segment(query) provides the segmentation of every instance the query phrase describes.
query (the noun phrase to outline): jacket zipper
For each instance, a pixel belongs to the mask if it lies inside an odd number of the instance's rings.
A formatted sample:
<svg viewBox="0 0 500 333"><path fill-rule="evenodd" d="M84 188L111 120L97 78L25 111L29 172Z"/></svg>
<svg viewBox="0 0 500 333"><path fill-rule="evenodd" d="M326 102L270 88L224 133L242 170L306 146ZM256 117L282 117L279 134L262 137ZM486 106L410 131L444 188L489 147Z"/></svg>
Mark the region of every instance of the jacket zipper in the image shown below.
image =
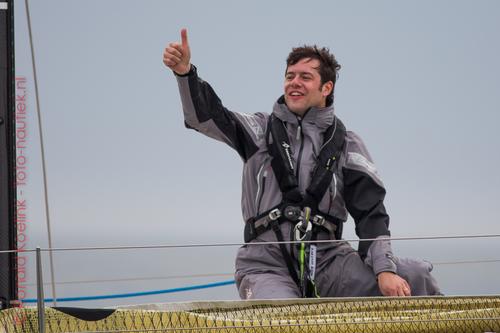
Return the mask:
<svg viewBox="0 0 500 333"><path fill-rule="evenodd" d="M257 216L260 212L260 209L261 203L265 189L266 180L267 174L267 170L265 170L263 174L262 181L262 186L260 196L258 200L257 207Z"/></svg>
<svg viewBox="0 0 500 333"><path fill-rule="evenodd" d="M299 174L301 161L302 153L304 145L304 141L302 138L303 136L301 122L302 120L298 117L297 116L298 123L297 134L296 138L298 139L296 140L300 140L300 146L299 153L297 161L296 176L298 182L299 180Z"/></svg>
<svg viewBox="0 0 500 333"><path fill-rule="evenodd" d="M265 169L265 167L267 159L265 159L260 167L256 177L257 185L257 190L254 203L256 208L256 215L260 214L259 213L260 205L262 198L264 190L263 186L265 185L265 180L267 176L267 170L263 170ZM262 178L261 176L262 173Z"/></svg>

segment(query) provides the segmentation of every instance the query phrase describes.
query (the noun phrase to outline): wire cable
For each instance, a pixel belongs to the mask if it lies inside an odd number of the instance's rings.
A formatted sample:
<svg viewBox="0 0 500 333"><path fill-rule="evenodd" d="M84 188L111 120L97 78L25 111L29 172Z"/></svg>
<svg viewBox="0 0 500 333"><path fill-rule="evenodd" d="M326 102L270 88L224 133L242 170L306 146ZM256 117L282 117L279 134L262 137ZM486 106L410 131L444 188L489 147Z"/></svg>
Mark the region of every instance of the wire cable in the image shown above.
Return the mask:
<svg viewBox="0 0 500 333"><path fill-rule="evenodd" d="M183 248L218 247L254 246L265 246L269 245L311 243L313 244L334 243L356 242L371 241L398 241L421 240L433 240L456 239L496 238L500 238L500 234L484 234L482 235L463 235L441 236L429 236L407 237L390 237L378 238L356 239L326 240L302 241L276 241L256 242L244 243L246 242L224 243L208 243L186 244L149 245L135 246L118 246L108 247L104 246L90 247L73 247L59 248L41 249L41 251L77 251L100 250L121 250L144 249L160 249Z"/></svg>
<svg viewBox="0 0 500 333"><path fill-rule="evenodd" d="M44 147L42 119L41 114L40 107L38 83L36 65L35 58L35 54L31 24L31 19L29 7L29 0L25 0L25 5L31 52L31 55L34 80L35 94L38 123L40 145L41 149L41 159L43 182L46 221L48 237L48 242L49 248L53 248L52 244L51 231L48 194L48 186L46 170L45 151ZM57 306L55 283L53 252L50 252L49 255L52 289L53 300L54 306Z"/></svg>
<svg viewBox="0 0 500 333"><path fill-rule="evenodd" d="M223 247L246 246L260 246L286 244L300 244L301 242L306 244L310 243L315 244L356 242L385 241L436 240L467 239L486 238L500 238L500 234L485 234L483 235L466 235L444 236L430 236L408 237L395 237L373 238L351 239L331 239L308 241L291 241L257 242L245 243L241 242L231 243L212 243L178 244L152 245L133 245L111 246L99 246L77 247L43 248L39 250L43 252L86 251L119 250L136 250L159 249L175 249L207 247ZM21 250L1 250L0 253L8 253L35 252L35 249L25 249Z"/></svg>
<svg viewBox="0 0 500 333"><path fill-rule="evenodd" d="M358 239L324 240L304 241L277 241L255 242L246 243L242 242L226 243L205 243L183 244L149 245L135 245L113 246L78 247L52 248L41 248L42 252L86 251L109 250L123 250L146 249L164 249L187 248L220 247L253 246L260 246L286 244L290 244L311 243L315 244L332 243L359 242L368 241L403 241L426 240L440 240L463 239L492 238L500 238L500 234L484 234L480 235L463 235L441 236L428 236L406 237L393 237ZM0 253L8 253L35 252L35 249L25 249L21 250L1 250Z"/></svg>

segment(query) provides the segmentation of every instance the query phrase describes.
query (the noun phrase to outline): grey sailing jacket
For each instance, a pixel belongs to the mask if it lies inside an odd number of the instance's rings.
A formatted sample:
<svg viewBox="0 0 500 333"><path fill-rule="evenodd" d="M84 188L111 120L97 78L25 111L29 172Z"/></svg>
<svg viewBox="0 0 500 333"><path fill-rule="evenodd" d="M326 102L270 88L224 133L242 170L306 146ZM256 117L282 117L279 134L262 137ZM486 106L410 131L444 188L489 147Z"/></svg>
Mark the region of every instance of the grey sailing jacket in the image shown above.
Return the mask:
<svg viewBox="0 0 500 333"><path fill-rule="evenodd" d="M211 86L197 75L197 68L192 64L190 72L184 75L176 75L180 92L186 126L227 144L237 151L244 163L242 179L242 214L245 221L278 205L282 199L281 192L272 170L265 137L269 114L264 113L246 114L231 111L225 108ZM351 131L347 131L345 149L339 161L339 167L327 192L319 204L319 210L343 221L347 220L348 213L354 218L358 237L368 239L389 237L389 218L383 204L385 189L369 154L361 138ZM309 184L314 166L323 141L323 134L334 121L334 110L332 105L322 109L312 107L302 119L288 110L282 96L274 105L273 114L285 123L289 138L300 190L304 191ZM361 242L358 249L360 255L376 274L383 271L396 272L389 240L373 242L369 241ZM320 244L318 251L327 249L335 245ZM327 235L319 235L318 239L324 239ZM284 234L288 236L288 228Z"/></svg>

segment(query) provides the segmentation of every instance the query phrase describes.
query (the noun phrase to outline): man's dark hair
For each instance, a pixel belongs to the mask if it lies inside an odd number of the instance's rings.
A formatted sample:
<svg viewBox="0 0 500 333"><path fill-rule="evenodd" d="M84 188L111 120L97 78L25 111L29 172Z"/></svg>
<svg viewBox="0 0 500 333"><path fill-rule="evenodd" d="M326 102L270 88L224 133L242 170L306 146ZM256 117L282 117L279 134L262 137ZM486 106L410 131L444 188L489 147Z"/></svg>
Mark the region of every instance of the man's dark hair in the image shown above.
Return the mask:
<svg viewBox="0 0 500 333"><path fill-rule="evenodd" d="M321 85L331 80L335 84L338 76L338 72L341 67L338 63L333 54L326 47L319 48L315 45L311 46L305 44L304 46L293 48L288 57L286 62L288 67L297 63L301 60L307 58L316 59L320 62L320 66L318 69L321 79ZM334 88L331 93L326 99L326 105L331 105L333 102L333 94Z"/></svg>

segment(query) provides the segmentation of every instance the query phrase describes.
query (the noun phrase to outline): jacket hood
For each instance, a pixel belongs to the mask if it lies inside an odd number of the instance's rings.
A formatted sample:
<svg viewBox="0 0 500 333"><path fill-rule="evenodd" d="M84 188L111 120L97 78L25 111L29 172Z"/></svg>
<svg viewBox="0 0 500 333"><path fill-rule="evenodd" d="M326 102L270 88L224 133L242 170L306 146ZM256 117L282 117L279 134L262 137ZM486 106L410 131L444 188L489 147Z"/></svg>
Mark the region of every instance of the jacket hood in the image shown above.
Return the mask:
<svg viewBox="0 0 500 333"><path fill-rule="evenodd" d="M318 128L325 129L332 125L335 117L333 104L324 108L311 107L305 114L302 120L310 123L314 123ZM273 107L273 113L276 117L285 122L296 124L299 122L299 118L296 114L289 110L284 100L283 94L275 103Z"/></svg>

